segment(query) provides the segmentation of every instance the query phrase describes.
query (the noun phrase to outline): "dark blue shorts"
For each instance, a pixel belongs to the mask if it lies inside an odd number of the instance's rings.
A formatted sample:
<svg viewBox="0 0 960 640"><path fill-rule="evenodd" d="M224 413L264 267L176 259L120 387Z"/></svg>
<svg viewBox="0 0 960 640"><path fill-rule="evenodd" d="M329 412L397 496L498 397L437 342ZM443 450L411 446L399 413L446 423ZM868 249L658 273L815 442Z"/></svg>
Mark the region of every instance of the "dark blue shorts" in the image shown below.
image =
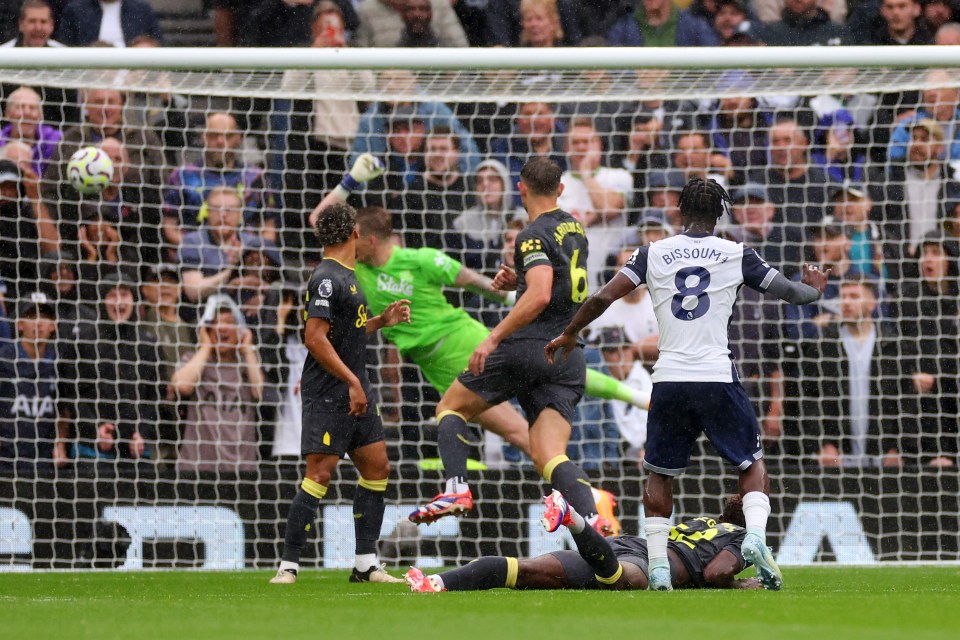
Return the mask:
<svg viewBox="0 0 960 640"><path fill-rule="evenodd" d="M660 382L653 385L650 410L648 416L648 431L644 463L644 468L666 475L681 475L686 468L690 454L700 434L704 433L720 455L741 470L745 470L763 455L759 426L750 401L739 382L726 383L714 382Z"/></svg>

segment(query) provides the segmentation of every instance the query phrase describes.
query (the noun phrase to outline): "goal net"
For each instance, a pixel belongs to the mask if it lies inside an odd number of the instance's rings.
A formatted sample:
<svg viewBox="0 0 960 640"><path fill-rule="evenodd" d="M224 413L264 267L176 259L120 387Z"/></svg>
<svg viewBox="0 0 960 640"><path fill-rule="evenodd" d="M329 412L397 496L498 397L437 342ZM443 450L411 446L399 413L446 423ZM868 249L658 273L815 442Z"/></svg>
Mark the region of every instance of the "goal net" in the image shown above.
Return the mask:
<svg viewBox="0 0 960 640"><path fill-rule="evenodd" d="M412 297L414 288L444 287L447 302L492 328L510 308L452 284L460 264L489 278L513 260L514 240L526 217L516 187L520 168L531 156L548 155L565 170L560 205L587 226L589 291L608 281L635 248L681 231L678 194L690 176L713 177L733 198L717 233L752 247L788 277L798 278L804 261L833 268L824 299L809 307L789 307L744 288L730 325L730 349L760 424L771 481L771 541L782 564L958 560L958 421L960 170L960 72L941 57L876 67L889 53L869 50L796 51L744 49L680 54L577 50L547 53L475 51L240 51L56 51L22 69L0 69L4 111L0 149L0 571L40 568L271 568L279 558L287 509L301 477L299 378L307 353L301 337L305 285L320 256L307 216L364 152L382 159L387 172L351 191L350 204L389 210L396 245L420 250L418 271L381 275L377 291ZM477 506L468 516L417 528L402 523L441 487L434 409L440 395L424 375L437 366L428 349L457 338L428 313L414 342L375 337L368 350L369 374L378 394L392 466L381 545L384 561L425 566L460 563L483 554L532 555L562 548L571 541L543 533L538 522L546 486L522 451L476 429L470 475ZM643 532L642 484L647 411L620 401L585 396L577 408L568 455L619 502L616 512L625 533ZM642 287L614 307L583 336L588 366L647 393L659 335L650 299ZM344 460L330 486L303 563L339 569L352 564L354 468ZM737 474L703 438L676 486L675 519L717 514L724 495L737 492ZM95 145L114 160L114 180L100 195L81 195L70 183L66 162L77 149ZM695 285L681 304L697 304Z"/></svg>

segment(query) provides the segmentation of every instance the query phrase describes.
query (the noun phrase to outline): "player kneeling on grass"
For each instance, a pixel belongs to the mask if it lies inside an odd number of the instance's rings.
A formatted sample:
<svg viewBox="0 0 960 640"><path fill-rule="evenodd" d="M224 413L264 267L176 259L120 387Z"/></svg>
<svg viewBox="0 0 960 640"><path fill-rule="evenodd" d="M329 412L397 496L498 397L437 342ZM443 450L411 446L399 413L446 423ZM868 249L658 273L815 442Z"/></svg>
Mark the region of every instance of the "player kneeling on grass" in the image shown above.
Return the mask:
<svg viewBox="0 0 960 640"><path fill-rule="evenodd" d="M311 356L305 363L301 381L303 424L300 452L306 457L306 475L290 507L280 568L270 583L287 584L296 582L300 555L335 468L343 455L348 453L361 478L354 496L356 562L350 582L402 582L387 573L377 561L376 550L384 513L384 497L390 470L379 411L366 371L366 336L379 329L410 321L409 301L402 299L391 304L378 316L368 317L366 300L354 274L357 233L354 208L340 202L319 212L315 227L317 235L324 248L324 256L311 277L305 298L305 344Z"/></svg>
<svg viewBox="0 0 960 640"><path fill-rule="evenodd" d="M412 568L405 575L411 591L427 593L492 589L505 587L516 589L591 589L644 590L648 588L648 556L646 539L636 536L626 535L605 539L585 523L583 517L568 504L559 492L555 491L545 499L547 510L545 522L554 520L553 514L570 530L578 551L559 551L528 559L497 557L482 557L460 568L427 577L420 569ZM751 565L739 551L746 533L741 497L731 496L726 499L722 516L715 518L705 516L685 521L671 529L667 553L674 588L758 589L762 586L756 578L736 579L736 575Z"/></svg>

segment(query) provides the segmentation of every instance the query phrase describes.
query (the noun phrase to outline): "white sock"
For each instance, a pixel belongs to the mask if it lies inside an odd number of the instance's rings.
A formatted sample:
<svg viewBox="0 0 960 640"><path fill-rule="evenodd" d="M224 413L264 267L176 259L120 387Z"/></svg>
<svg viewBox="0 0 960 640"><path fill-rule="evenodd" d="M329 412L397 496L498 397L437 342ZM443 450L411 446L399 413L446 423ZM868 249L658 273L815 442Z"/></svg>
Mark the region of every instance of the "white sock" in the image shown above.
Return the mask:
<svg viewBox="0 0 960 640"><path fill-rule="evenodd" d="M578 534L584 531L584 530L587 525L587 521L571 506L569 508L569 514L571 519L571 523L568 528L573 534ZM595 519L599 516L595 516L591 519Z"/></svg>
<svg viewBox="0 0 960 640"><path fill-rule="evenodd" d="M469 490L469 485L465 482L463 478L457 477L446 479L446 483L444 492L448 494L456 493L454 494L464 493Z"/></svg>
<svg viewBox="0 0 960 640"><path fill-rule="evenodd" d="M745 494L742 499L742 508L745 520L747 531L760 537L765 545L765 537L767 521L771 511L770 501L768 496L764 493L759 491L753 491Z"/></svg>
<svg viewBox="0 0 960 640"><path fill-rule="evenodd" d="M372 568L377 566L377 558L376 554L357 554L355 557L355 568L360 572L364 572Z"/></svg>
<svg viewBox="0 0 960 640"><path fill-rule="evenodd" d="M299 564L295 562L285 561L281 561L279 569L282 571L291 571L297 573L299 569Z"/></svg>
<svg viewBox="0 0 960 640"><path fill-rule="evenodd" d="M444 583L440 575L432 575L428 577L428 578L435 589L440 590L444 590Z"/></svg>
<svg viewBox="0 0 960 640"><path fill-rule="evenodd" d="M669 518L659 517L646 517L646 530L649 564L651 567L668 565L667 554L668 538L671 527Z"/></svg>

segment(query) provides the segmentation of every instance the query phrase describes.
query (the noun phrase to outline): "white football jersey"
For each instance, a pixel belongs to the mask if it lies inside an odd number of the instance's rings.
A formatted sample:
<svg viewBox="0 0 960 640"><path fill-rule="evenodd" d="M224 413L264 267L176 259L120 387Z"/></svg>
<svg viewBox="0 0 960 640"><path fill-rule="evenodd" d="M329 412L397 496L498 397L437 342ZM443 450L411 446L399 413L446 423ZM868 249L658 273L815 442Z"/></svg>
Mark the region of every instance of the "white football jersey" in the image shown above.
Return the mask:
<svg viewBox="0 0 960 640"><path fill-rule="evenodd" d="M761 292L765 291L778 272L763 261L752 248L710 235L682 233L636 250L621 272L637 285L647 284L659 327L659 358L654 367L653 381L732 382L737 379L728 344L728 327L740 286L744 284Z"/></svg>

